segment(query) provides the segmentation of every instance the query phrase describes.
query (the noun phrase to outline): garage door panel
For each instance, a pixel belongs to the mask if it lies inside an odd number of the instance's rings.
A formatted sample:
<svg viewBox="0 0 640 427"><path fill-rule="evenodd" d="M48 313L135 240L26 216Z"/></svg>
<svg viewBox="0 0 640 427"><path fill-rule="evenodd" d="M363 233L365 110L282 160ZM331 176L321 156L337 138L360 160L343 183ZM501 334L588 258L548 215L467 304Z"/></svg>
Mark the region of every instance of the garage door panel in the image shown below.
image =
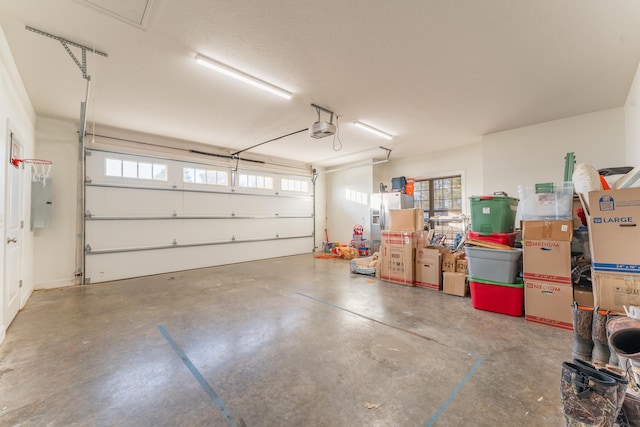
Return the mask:
<svg viewBox="0 0 640 427"><path fill-rule="evenodd" d="M312 198L308 197L263 196L253 195L238 195L233 198L231 206L235 215L246 215L279 216L296 215L311 216L313 212L313 207Z"/></svg>
<svg viewBox="0 0 640 427"><path fill-rule="evenodd" d="M164 245L168 245L172 244L173 240L181 241L183 237L183 225L180 220L102 220L86 221L86 243L90 245L93 250L106 250L126 248L135 248Z"/></svg>
<svg viewBox="0 0 640 427"><path fill-rule="evenodd" d="M86 194L86 209L96 216L171 216L174 212L178 215L183 215L183 208L182 193L177 191L104 187L96 187L88 186Z"/></svg>
<svg viewBox="0 0 640 427"><path fill-rule="evenodd" d="M283 240L275 242L236 243L219 245L161 249L162 250L87 255L85 269L87 282L94 283L191 269L222 265L259 259L272 258L313 252L313 238L300 238Z"/></svg>
<svg viewBox="0 0 640 427"><path fill-rule="evenodd" d="M228 194L197 192L188 192L184 194L184 205L183 212L185 216L231 216L233 209L231 199L233 196Z"/></svg>
<svg viewBox="0 0 640 427"><path fill-rule="evenodd" d="M308 236L313 234L313 220L309 218L271 218L269 219L228 219L189 221L185 221L184 228L184 242L190 242L225 241L234 238L237 240L260 239L281 237L302 236Z"/></svg>

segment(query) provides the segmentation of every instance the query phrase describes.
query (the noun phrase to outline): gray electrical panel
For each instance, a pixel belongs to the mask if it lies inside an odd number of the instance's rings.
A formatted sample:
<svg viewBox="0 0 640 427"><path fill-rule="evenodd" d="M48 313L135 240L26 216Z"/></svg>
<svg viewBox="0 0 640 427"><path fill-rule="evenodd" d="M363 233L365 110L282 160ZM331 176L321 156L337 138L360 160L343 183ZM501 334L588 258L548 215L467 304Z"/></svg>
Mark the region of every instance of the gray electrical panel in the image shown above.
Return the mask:
<svg viewBox="0 0 640 427"><path fill-rule="evenodd" d="M31 230L38 228L45 228L50 226L52 221L52 179L46 177L44 184L41 182L31 182Z"/></svg>

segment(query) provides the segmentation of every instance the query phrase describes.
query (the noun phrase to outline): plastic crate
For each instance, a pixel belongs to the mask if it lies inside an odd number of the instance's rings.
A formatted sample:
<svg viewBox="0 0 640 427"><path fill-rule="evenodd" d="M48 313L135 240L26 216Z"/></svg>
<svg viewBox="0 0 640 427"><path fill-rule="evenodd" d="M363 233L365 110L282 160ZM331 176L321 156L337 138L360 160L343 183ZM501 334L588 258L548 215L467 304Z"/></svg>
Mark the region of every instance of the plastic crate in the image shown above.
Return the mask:
<svg viewBox="0 0 640 427"><path fill-rule="evenodd" d="M521 216L523 220L553 220L572 219L573 214L572 210L573 204L573 182L564 182L562 183L545 183L530 185L518 185L518 191L521 203Z"/></svg>
<svg viewBox="0 0 640 427"><path fill-rule="evenodd" d="M471 209L471 230L475 232L486 233L510 233L514 231L514 226L519 200L515 198L504 195L493 195L491 196L473 196L469 197Z"/></svg>
<svg viewBox="0 0 640 427"><path fill-rule="evenodd" d="M466 246L465 251L468 263L469 276L479 279L484 280L503 283L514 283L519 271L520 262L522 255L522 250L518 248L511 250L501 250Z"/></svg>
<svg viewBox="0 0 640 427"><path fill-rule="evenodd" d="M470 277L469 282L472 304L474 308L487 311L519 317L523 315L524 297L524 283L506 283L487 281Z"/></svg>
<svg viewBox="0 0 640 427"><path fill-rule="evenodd" d="M471 231L467 231L467 240L475 240L484 241L488 242L501 244L513 247L515 244L517 232L509 233L483 233Z"/></svg>

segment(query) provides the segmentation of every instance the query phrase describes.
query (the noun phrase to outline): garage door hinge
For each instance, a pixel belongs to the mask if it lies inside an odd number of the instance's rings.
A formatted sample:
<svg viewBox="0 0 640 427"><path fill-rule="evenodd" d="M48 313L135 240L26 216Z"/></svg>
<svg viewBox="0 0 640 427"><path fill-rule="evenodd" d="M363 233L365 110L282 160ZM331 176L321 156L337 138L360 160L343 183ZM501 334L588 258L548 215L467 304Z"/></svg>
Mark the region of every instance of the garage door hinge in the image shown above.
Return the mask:
<svg viewBox="0 0 640 427"><path fill-rule="evenodd" d="M87 184L91 184L92 181L90 177L86 177L85 179L85 183Z"/></svg>
<svg viewBox="0 0 640 427"><path fill-rule="evenodd" d="M174 238L172 244L174 245L172 246L177 246L178 244L177 240Z"/></svg>
<svg viewBox="0 0 640 427"><path fill-rule="evenodd" d="M90 245L88 243L85 247L85 252L91 252L92 249Z"/></svg>
<svg viewBox="0 0 640 427"><path fill-rule="evenodd" d="M88 156L92 156L92 151L88 150L85 151L85 156L90 157Z"/></svg>
<svg viewBox="0 0 640 427"><path fill-rule="evenodd" d="M24 227L24 221L21 221L20 226L21 229L25 228Z"/></svg>
<svg viewBox="0 0 640 427"><path fill-rule="evenodd" d="M91 214L90 210L87 210L85 216L87 218L91 218L92 216L92 212Z"/></svg>
<svg viewBox="0 0 640 427"><path fill-rule="evenodd" d="M19 288L22 288L23 284L23 281L21 280L19 280Z"/></svg>

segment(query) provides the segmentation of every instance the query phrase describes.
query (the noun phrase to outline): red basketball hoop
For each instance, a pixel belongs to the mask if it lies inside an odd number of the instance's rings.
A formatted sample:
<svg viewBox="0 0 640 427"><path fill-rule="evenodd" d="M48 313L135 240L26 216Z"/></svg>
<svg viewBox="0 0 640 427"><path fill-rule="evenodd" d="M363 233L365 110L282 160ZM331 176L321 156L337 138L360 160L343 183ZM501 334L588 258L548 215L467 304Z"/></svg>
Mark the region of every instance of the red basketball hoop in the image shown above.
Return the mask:
<svg viewBox="0 0 640 427"><path fill-rule="evenodd" d="M49 176L51 172L52 166L52 161L40 159L26 159L12 158L11 163L17 168L21 162L25 163L29 165L31 170L31 178L33 182L42 182L43 186L46 185L46 180Z"/></svg>

